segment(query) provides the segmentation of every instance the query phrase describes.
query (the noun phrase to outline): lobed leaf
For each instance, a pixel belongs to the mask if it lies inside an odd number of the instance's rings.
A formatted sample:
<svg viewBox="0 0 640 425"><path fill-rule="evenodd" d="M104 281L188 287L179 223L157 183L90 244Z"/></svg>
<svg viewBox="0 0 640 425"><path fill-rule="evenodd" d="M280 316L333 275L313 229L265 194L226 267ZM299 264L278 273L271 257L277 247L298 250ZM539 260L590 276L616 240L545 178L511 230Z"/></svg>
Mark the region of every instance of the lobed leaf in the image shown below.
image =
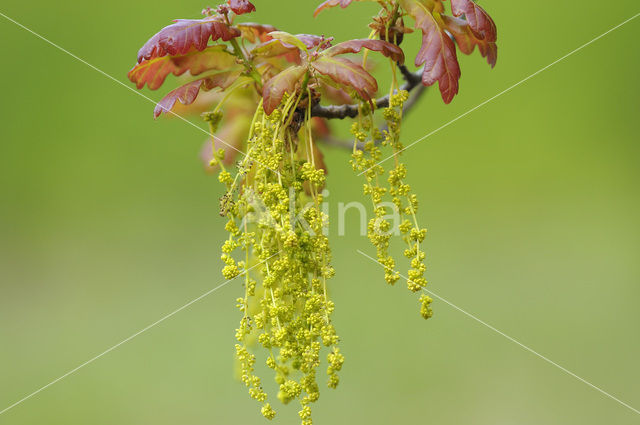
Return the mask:
<svg viewBox="0 0 640 425"><path fill-rule="evenodd" d="M330 56L334 56L346 53L358 53L363 48L379 52L397 62L403 65L404 61L404 54L401 48L391 43L382 40L362 39L356 39L343 42L331 47L323 52L323 55Z"/></svg>
<svg viewBox="0 0 640 425"><path fill-rule="evenodd" d="M301 50L297 47L277 39L272 39L255 46L250 52L251 56L263 63L271 58L280 58L285 60L289 63L299 65L302 63L301 54ZM294 37L305 45L308 50L322 43L328 41L319 36L307 34L297 34Z"/></svg>
<svg viewBox="0 0 640 425"><path fill-rule="evenodd" d="M329 77L341 86L351 88L356 91L362 99L369 101L375 96L378 89L376 79L362 67L349 59L322 55L309 64L318 72Z"/></svg>
<svg viewBox="0 0 640 425"><path fill-rule="evenodd" d="M461 52L468 55L472 53L477 46L481 56L485 57L492 68L495 66L497 59L497 44L486 39L479 39L474 31L470 27L468 21L462 19L445 16L443 16L443 21L444 21L448 31L452 34Z"/></svg>
<svg viewBox="0 0 640 425"><path fill-rule="evenodd" d="M353 104L354 102L353 98L349 94L349 93L340 86L333 80L326 76L322 76L316 79L317 86L317 90L321 93L321 97L330 103L336 105Z"/></svg>
<svg viewBox="0 0 640 425"><path fill-rule="evenodd" d="M315 17L323 10L327 8L331 8L333 7L340 6L341 8L345 8L349 5L354 1L358 1L356 0L326 0L318 6L314 12L314 17Z"/></svg>
<svg viewBox="0 0 640 425"><path fill-rule="evenodd" d="M263 82L268 80L292 65L301 65L302 61L297 50L294 54L275 57L257 57L253 62L256 69L262 77Z"/></svg>
<svg viewBox="0 0 640 425"><path fill-rule="evenodd" d="M143 61L135 66L128 74L128 78L135 83L138 89L143 88L145 84L152 90L159 88L163 83L169 74L177 76L181 75L188 71L193 75L197 75L208 70L222 70L230 68L235 65L235 56L228 52L223 45L209 47L202 51L192 48L187 54L178 56L165 56Z"/></svg>
<svg viewBox="0 0 640 425"><path fill-rule="evenodd" d="M327 39L322 36L311 34L297 34L294 36L304 43L307 49L311 49L323 43L330 42L333 38Z"/></svg>
<svg viewBox="0 0 640 425"><path fill-rule="evenodd" d="M255 46L250 52L250 55L255 61L264 63L273 59L283 59L287 62L299 65L302 61L301 59L300 50L294 47L287 47L278 40L274 39Z"/></svg>
<svg viewBox="0 0 640 425"><path fill-rule="evenodd" d="M158 57L162 57L168 55L180 55L188 53L193 48L200 51L205 49L210 39L214 41L220 39L227 41L240 35L240 31L236 28L230 27L222 21L220 15L197 20L177 19L175 23L164 28L148 40L138 52L138 63Z"/></svg>
<svg viewBox="0 0 640 425"><path fill-rule="evenodd" d="M298 37L286 32L282 31L271 31L268 35L274 39L278 40L286 47L295 47L303 51L307 51L308 49L306 44L300 39Z"/></svg>
<svg viewBox="0 0 640 425"><path fill-rule="evenodd" d="M479 39L485 40L488 42L495 42L497 39L497 30L494 22L487 12L473 1L471 0L451 0L452 14L457 17L464 15L471 29L477 37Z"/></svg>
<svg viewBox="0 0 640 425"><path fill-rule="evenodd" d="M328 40L316 35L306 34L298 34L294 36L290 34L285 35L281 32L275 31L277 37L272 37L272 32L268 33L267 35L273 38L254 47L250 52L252 55L270 57L298 51L302 50L306 51L315 47ZM289 36L293 37L296 41L290 43L285 40Z"/></svg>
<svg viewBox="0 0 640 425"><path fill-rule="evenodd" d="M235 25L240 31L242 37L251 43L261 42L265 42L270 40L273 38L267 33L278 30L274 26L270 25L254 23L240 23Z"/></svg>
<svg viewBox="0 0 640 425"><path fill-rule="evenodd" d="M170 111L178 101L184 105L188 105L194 102L201 90L208 91L217 88L225 89L231 85L237 78L240 74L240 70L233 70L231 71L225 71L190 82L170 92L158 103L154 109L154 117L157 118L162 112L166 113Z"/></svg>
<svg viewBox="0 0 640 425"><path fill-rule="evenodd" d="M449 104L458 92L459 86L458 81L461 75L459 64L457 58L455 45L444 29L444 23L439 13L428 9L429 2L422 0L400 0L402 7L415 19L415 27L420 29L423 34L421 47L415 59L416 66L424 65L422 77L422 83L427 86L433 85L437 80L441 94L445 103ZM431 0L432 5L436 3Z"/></svg>
<svg viewBox="0 0 640 425"><path fill-rule="evenodd" d="M279 106L285 93L293 94L295 92L296 86L307 71L307 68L303 66L292 66L275 75L264 84L262 91L264 111L269 115Z"/></svg>
<svg viewBox="0 0 640 425"><path fill-rule="evenodd" d="M409 12L409 10L415 7L421 7L431 12L444 13L445 9L444 10L443 0L397 0L402 7L405 11Z"/></svg>
<svg viewBox="0 0 640 425"><path fill-rule="evenodd" d="M286 54L293 52L299 52L299 49L292 47L287 47L278 40L272 39L255 46L250 52L250 56L274 57Z"/></svg>
<svg viewBox="0 0 640 425"><path fill-rule="evenodd" d="M240 15L252 12L256 10L255 6L251 2L247 0L228 0L229 7L236 15Z"/></svg>

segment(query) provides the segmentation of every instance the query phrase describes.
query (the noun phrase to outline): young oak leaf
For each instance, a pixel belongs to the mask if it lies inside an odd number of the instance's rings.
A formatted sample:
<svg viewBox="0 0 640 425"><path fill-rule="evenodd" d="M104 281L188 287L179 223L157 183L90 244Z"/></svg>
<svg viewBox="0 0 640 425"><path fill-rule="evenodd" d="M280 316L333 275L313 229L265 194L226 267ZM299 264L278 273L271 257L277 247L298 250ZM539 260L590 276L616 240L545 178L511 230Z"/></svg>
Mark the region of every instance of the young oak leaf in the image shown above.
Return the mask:
<svg viewBox="0 0 640 425"><path fill-rule="evenodd" d="M415 3L414 6L418 5L431 12L444 13L445 9L444 10L443 0L398 0L398 2L402 7L406 11L408 11L410 7L409 3Z"/></svg>
<svg viewBox="0 0 640 425"><path fill-rule="evenodd" d="M312 34L297 34L294 36L304 43L307 49L311 49L321 44L326 43L330 43L333 39L333 37L327 38L320 36Z"/></svg>
<svg viewBox="0 0 640 425"><path fill-rule="evenodd" d="M310 66L319 73L327 76L340 85L355 90L361 98L367 101L371 101L378 89L376 79L361 66L348 59L324 55L320 55L316 60L310 63Z"/></svg>
<svg viewBox="0 0 640 425"><path fill-rule="evenodd" d="M476 38L484 40L488 42L495 42L497 39L497 30L494 22L487 12L473 1L471 0L451 0L451 5L453 16L458 17L464 15L471 29L477 36Z"/></svg>
<svg viewBox="0 0 640 425"><path fill-rule="evenodd" d="M307 43L305 43L301 38L306 35L299 34L302 37L295 36L289 33L282 31L273 31L269 33L272 38L278 40L286 47L295 47L303 51L308 51Z"/></svg>
<svg viewBox="0 0 640 425"><path fill-rule="evenodd" d="M251 43L261 42L265 42L270 40L273 38L267 33L278 30L274 26L266 24L248 23L241 23L234 25L240 30L242 38L243 38Z"/></svg>
<svg viewBox="0 0 640 425"><path fill-rule="evenodd" d="M316 79L315 84L316 88L320 93L322 98L335 105L355 104L354 99L334 81L328 77L322 75L322 78Z"/></svg>
<svg viewBox="0 0 640 425"><path fill-rule="evenodd" d="M296 86L307 71L306 66L292 66L275 75L265 83L262 90L263 104L264 111L269 115L279 106L285 93L293 94L295 92Z"/></svg>
<svg viewBox="0 0 640 425"><path fill-rule="evenodd" d="M272 31L267 34L270 38L269 40L258 45L253 48L250 53L253 55L268 56L278 56L291 51L300 50L307 51L328 40L324 39L323 37L311 34L299 34L293 35L285 32L277 31Z"/></svg>
<svg viewBox="0 0 640 425"><path fill-rule="evenodd" d="M199 51L205 50L210 39L214 41L220 39L227 41L240 35L240 30L228 26L219 15L198 20L180 19L174 21L175 23L164 28L148 40L138 52L138 63L158 57L169 55L180 55L185 54L193 48Z"/></svg>
<svg viewBox="0 0 640 425"><path fill-rule="evenodd" d="M333 7L340 6L341 8L345 8L350 5L353 1L359 1L357 0L326 0L318 6L314 12L314 17L315 17L323 10L327 8L331 8Z"/></svg>
<svg viewBox="0 0 640 425"><path fill-rule="evenodd" d="M252 12L256 10L255 6L247 0L228 0L229 8L237 15L239 15Z"/></svg>
<svg viewBox="0 0 640 425"><path fill-rule="evenodd" d="M271 65L275 63L281 63L285 66L280 66L276 68L282 69L291 64L300 65L302 62L301 53L299 49L292 47L286 47L278 40L274 39L263 43L256 46L250 53L251 60L256 64L256 67L260 67L265 64Z"/></svg>
<svg viewBox="0 0 640 425"><path fill-rule="evenodd" d="M282 35L283 38L279 39L275 38L255 46L250 52L251 56L263 60L267 58L283 57L287 62L293 63L298 65L302 63L301 56L301 44L305 46L304 52L311 49L328 40L316 35L302 34L293 35L286 33L282 33L288 35ZM295 44L288 43L285 39L288 39ZM289 36L293 37L296 41L289 39ZM271 38L271 33L268 34Z"/></svg>
<svg viewBox="0 0 640 425"><path fill-rule="evenodd" d="M461 75L459 64L457 58L455 45L443 28L444 24L440 14L429 10L425 4L424 0L400 0L403 9L412 16L415 22L415 27L421 30L423 34L421 47L415 59L415 66L425 65L422 76L422 83L426 86L433 85L437 80L444 103L450 103L458 92L459 86L458 81Z"/></svg>
<svg viewBox="0 0 640 425"><path fill-rule="evenodd" d="M474 31L472 30L468 21L462 19L446 16L442 16L444 22L448 31L452 34L461 52L468 55L472 53L477 45L481 55L481 56L486 58L488 63L492 68L495 66L497 59L497 44L486 39L479 39Z"/></svg>
<svg viewBox="0 0 640 425"><path fill-rule="evenodd" d="M169 74L177 76L181 75L188 71L194 76L208 70L221 70L232 68L236 63L236 58L226 50L225 46L219 45L215 46L211 46L200 52L193 47L186 55L157 57L149 60L144 60L135 66L128 74L129 79L136 84L138 89L144 88L145 83L152 90L159 88L163 83Z"/></svg>
<svg viewBox="0 0 640 425"><path fill-rule="evenodd" d="M379 40L362 39L347 41L328 48L312 56L308 65L318 73L328 77L340 86L353 89L364 100L371 101L377 90L377 83L374 77L361 66L350 60L335 56L347 53L358 53L364 48L381 53L400 63L404 63L404 54L399 47L385 41ZM309 35L293 35L288 33L276 31L268 34L275 39L256 47L252 54L281 55L288 51L294 51L299 55L304 51L317 46L324 47L331 41L321 37ZM299 79L306 73L307 68L303 66L296 66L288 68L272 77L265 85L263 89L263 103L265 111L268 115L280 104L285 92L293 94Z"/></svg>
<svg viewBox="0 0 640 425"><path fill-rule="evenodd" d="M291 54L278 57L256 57L253 63L256 69L262 77L262 81L267 81L280 72L292 65L302 65L302 60L296 50L295 54Z"/></svg>
<svg viewBox="0 0 640 425"><path fill-rule="evenodd" d="M396 62L403 64L404 62L404 53L399 47L391 43L382 40L362 39L356 39L339 43L322 52L322 55L327 56L334 56L346 53L358 53L363 48L374 51L379 52L385 56L390 58Z"/></svg>
<svg viewBox="0 0 640 425"><path fill-rule="evenodd" d="M178 101L184 105L188 105L194 102L201 90L208 91L216 88L225 89L235 82L241 72L240 70L231 70L217 73L188 83L170 92L158 103L154 109L154 117L157 118L160 114L169 112Z"/></svg>
<svg viewBox="0 0 640 425"><path fill-rule="evenodd" d="M293 47L288 47L278 40L272 39L255 46L250 52L251 57L256 57L258 56L263 57L274 57L283 55L288 54L294 52L299 53L297 48Z"/></svg>

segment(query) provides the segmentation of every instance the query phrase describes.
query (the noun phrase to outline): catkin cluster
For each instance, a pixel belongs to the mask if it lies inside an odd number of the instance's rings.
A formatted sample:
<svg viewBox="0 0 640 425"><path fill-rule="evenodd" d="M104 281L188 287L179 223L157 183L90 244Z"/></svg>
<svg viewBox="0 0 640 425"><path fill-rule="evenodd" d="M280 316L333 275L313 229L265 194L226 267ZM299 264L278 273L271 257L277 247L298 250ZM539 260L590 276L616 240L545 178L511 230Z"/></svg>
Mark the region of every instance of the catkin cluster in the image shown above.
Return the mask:
<svg viewBox="0 0 640 425"><path fill-rule="evenodd" d="M244 294L236 300L241 317L236 334L236 354L242 382L248 387L250 396L262 404L261 412L268 419L273 419L276 413L259 377L255 374L256 361L262 361L272 370L279 389L276 397L285 404L297 399L301 407L299 414L303 425L312 425L311 404L319 399L318 368L321 362L321 347L327 347L327 385L332 388L337 387L344 358L337 347L338 337L331 321L334 305L327 295L327 280L334 276L328 239L323 231L329 218L321 211L322 196L320 192L325 180L325 171L316 166L308 117L296 110L296 98L285 99L280 108L267 117L260 104L254 116L246 148L247 155L238 162L237 172L234 177L222 166L223 151L216 152L214 162L220 165L219 181L227 188L220 202L221 214L227 218L226 229L230 235L222 246L223 276L227 279L241 277L244 282ZM221 118L209 115L208 120L215 124Z"/></svg>
<svg viewBox="0 0 640 425"><path fill-rule="evenodd" d="M374 215L368 223L368 238L376 249L377 259L384 267L386 282L393 285L401 278L396 268L396 261L389 253L390 242L395 232L399 232L406 246L404 256L408 259L409 265L407 284L409 291L420 292L427 284L424 274L426 267L424 263L425 255L420 246L426 235L426 229L419 227L416 215L418 208L417 196L411 193L411 188L405 181L407 173L406 167L399 159L404 148L399 137L402 120L402 108L409 95L407 91L400 90L390 95L389 106L382 110L386 128L381 131L373 123L373 112L369 104L362 104L359 111L358 119L353 124L351 130L355 140L351 163L355 172L362 173L365 180L363 191L371 199ZM421 316L427 320L433 314L430 306L432 299L424 293L419 298ZM390 149L393 156L393 167L387 171L380 162L382 158L382 147ZM396 230L389 218L399 218ZM357 149L358 144L363 149Z"/></svg>

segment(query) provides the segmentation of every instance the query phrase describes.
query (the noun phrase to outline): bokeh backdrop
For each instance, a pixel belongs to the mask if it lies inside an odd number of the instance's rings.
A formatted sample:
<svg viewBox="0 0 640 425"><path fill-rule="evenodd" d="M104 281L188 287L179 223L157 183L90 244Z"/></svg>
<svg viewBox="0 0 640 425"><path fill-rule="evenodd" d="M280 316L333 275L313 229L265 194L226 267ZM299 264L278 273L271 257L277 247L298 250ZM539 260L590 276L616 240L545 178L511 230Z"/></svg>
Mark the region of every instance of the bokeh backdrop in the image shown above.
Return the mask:
<svg viewBox="0 0 640 425"><path fill-rule="evenodd" d="M427 241L429 289L634 407L640 409L640 206L639 69L640 19L635 19L411 148L406 155L410 182L422 201L419 219L429 230ZM220 188L215 178L204 173L197 155L204 138L199 131L175 119L152 120L152 104L0 16L0 331L0 410L27 395L222 282L218 247L225 236L217 209ZM314 412L317 424L640 424L639 415L442 302L434 301L435 316L426 322L419 318L415 298L402 287L387 287L377 266L355 251L372 252L367 239L358 235L355 213L346 236L332 238L337 274L330 286L337 305L335 321L347 359L338 390L324 390ZM203 299L0 416L0 424L152 424L156 425L265 424L258 407L232 373L234 330L239 316L233 305L241 287L235 282ZM463 73L459 97L445 106L434 89L411 112L405 128L406 141L416 140L639 12L637 0L621 0L607 7L600 1L524 2L489 0L482 2L499 26L499 61L494 71L477 55L461 58ZM147 38L174 18L197 17L206 3L197 0L163 1L58 2L3 0L0 11L124 82L138 50ZM250 19L270 23L288 31L332 35L338 40L365 36L375 5L362 3L312 16L316 0L254 0L259 11ZM347 151L325 149L330 170L328 180L332 214L340 201L363 200L361 181L350 170ZM296 405L280 409L277 424L298 424ZM145 92L158 101L161 92Z"/></svg>

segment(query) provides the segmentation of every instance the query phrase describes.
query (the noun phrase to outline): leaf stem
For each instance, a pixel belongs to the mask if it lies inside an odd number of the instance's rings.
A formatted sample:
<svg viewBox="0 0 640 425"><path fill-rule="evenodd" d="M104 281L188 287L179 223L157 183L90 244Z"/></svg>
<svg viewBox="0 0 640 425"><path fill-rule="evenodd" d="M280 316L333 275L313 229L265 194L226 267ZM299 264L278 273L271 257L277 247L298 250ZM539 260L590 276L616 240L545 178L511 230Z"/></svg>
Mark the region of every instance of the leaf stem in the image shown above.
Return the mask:
<svg viewBox="0 0 640 425"><path fill-rule="evenodd" d="M233 54L239 58L242 62L243 66L246 68L248 75L254 79L258 87L262 87L262 78L261 76L249 60L242 49L239 45L236 39L232 38L230 41L230 43L233 48Z"/></svg>

